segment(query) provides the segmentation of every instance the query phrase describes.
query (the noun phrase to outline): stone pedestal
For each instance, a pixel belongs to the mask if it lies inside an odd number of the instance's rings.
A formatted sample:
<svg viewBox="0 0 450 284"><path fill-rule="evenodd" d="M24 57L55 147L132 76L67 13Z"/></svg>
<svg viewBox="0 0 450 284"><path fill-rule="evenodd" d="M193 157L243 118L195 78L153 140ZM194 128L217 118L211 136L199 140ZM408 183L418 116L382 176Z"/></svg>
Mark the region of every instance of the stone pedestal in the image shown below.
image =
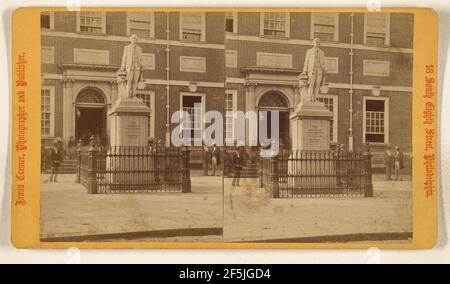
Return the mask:
<svg viewBox="0 0 450 284"><path fill-rule="evenodd" d="M110 142L111 146L147 146L148 142L148 123L149 115L151 110L138 98L124 98L120 97L112 109L108 114L111 126Z"/></svg>
<svg viewBox="0 0 450 284"><path fill-rule="evenodd" d="M106 161L106 166L108 171L115 172L123 171L128 173L124 175L118 174L112 175L110 181L111 183L110 190L120 190L132 184L136 184L136 189L149 189L158 186L148 186L154 182L152 174L142 174L142 170L153 171L154 167L153 160L149 159L145 156L139 157L139 153L145 151L141 148L133 148L136 147L146 147L148 144L148 122L150 110L139 98L132 98L120 97L110 112L108 113L111 127L111 136L110 141L111 147L109 155ZM145 185L145 188L141 187Z"/></svg>
<svg viewBox="0 0 450 284"><path fill-rule="evenodd" d="M292 136L292 154L288 162L288 171L290 175L295 176L293 183L296 187L297 193L303 193L314 192L316 188L319 188L325 184L330 184L334 183L334 178L326 176L331 176L334 169L331 163L326 162L326 153L314 152L315 150L330 150L330 121L334 115L325 107L323 103L317 101L315 102L302 102L290 117L290 124ZM302 176L308 176L308 178L299 178Z"/></svg>
<svg viewBox="0 0 450 284"><path fill-rule="evenodd" d="M305 150L328 150L330 147L330 121L333 117L333 114L327 109L323 103L317 101L315 102L302 102L290 117L290 130L292 134L292 151Z"/></svg>

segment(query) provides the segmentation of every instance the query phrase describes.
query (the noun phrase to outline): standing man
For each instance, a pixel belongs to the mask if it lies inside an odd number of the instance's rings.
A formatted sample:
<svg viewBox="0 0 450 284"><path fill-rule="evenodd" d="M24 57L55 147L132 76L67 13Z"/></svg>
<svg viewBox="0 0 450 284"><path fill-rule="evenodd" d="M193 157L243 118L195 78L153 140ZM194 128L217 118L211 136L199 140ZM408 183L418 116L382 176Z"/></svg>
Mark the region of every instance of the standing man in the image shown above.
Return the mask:
<svg viewBox="0 0 450 284"><path fill-rule="evenodd" d="M53 147L51 151L50 157L51 161L51 165L52 169L51 168L50 182L57 182L57 177L61 161L62 161L62 152L59 146L58 145L58 141L55 140L53 144Z"/></svg>
<svg viewBox="0 0 450 284"><path fill-rule="evenodd" d="M401 180L401 170L402 170L404 166L403 161L403 152L401 151L399 146L396 146L395 149L394 156L393 154L394 164L394 168L395 180Z"/></svg>
<svg viewBox="0 0 450 284"><path fill-rule="evenodd" d="M300 76L307 75L308 77L308 82L309 86L308 91L308 101L315 102L320 89L320 86L323 85L324 80L325 68L325 60L324 52L319 48L320 44L320 39L316 37L313 41L314 47L307 50L303 70Z"/></svg>
<svg viewBox="0 0 450 284"><path fill-rule="evenodd" d="M126 76L127 84L126 86L128 98L132 98L135 96L135 92L139 81L141 81L143 68L142 61L142 49L136 44L138 39L137 35L133 34L130 38L131 43L129 45L125 46L123 54L121 66L120 71L126 71Z"/></svg>
<svg viewBox="0 0 450 284"><path fill-rule="evenodd" d="M215 176L216 174L216 170L218 169L219 157L219 151L218 147L217 147L215 142L213 143L213 147L211 150L211 154L212 172L212 176Z"/></svg>

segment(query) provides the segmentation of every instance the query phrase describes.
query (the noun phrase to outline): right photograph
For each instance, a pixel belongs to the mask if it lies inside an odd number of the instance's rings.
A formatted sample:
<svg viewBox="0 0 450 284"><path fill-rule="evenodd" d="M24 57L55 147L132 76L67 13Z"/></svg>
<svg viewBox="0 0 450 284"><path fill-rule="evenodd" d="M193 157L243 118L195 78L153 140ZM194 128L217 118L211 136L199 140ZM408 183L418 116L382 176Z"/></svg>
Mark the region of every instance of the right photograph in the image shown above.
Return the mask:
<svg viewBox="0 0 450 284"><path fill-rule="evenodd" d="M223 199L223 241L228 242L272 242L281 243L352 242L411 242L413 236L412 195L412 93L414 15L406 13L386 13L378 12L356 13L255 12L227 12L225 18L225 133L233 138L233 146L224 148L223 157L224 194Z"/></svg>

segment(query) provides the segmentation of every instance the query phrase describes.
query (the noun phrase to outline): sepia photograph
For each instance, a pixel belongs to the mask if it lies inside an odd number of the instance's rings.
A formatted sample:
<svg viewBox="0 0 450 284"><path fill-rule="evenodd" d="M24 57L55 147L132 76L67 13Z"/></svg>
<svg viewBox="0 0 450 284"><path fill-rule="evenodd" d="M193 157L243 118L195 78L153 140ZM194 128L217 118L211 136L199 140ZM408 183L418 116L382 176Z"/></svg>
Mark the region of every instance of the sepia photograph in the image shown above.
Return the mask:
<svg viewBox="0 0 450 284"><path fill-rule="evenodd" d="M224 11L108 11L94 10L41 12L41 151L40 238L42 242L78 241L207 242L339 243L356 242L411 242L413 235L412 188L413 118L412 114L414 14L378 12L277 12Z"/></svg>

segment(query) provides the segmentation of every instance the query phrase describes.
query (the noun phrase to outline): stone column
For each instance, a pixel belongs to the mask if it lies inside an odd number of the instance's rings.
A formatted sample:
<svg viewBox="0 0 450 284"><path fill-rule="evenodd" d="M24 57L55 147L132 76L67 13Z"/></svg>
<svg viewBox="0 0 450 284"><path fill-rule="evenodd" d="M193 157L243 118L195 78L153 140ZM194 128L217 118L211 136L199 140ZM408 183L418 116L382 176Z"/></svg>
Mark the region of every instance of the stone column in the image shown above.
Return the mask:
<svg viewBox="0 0 450 284"><path fill-rule="evenodd" d="M247 104L246 111L254 111L257 115L256 102L255 95L255 91L257 84L255 83L247 83L246 86L246 100ZM256 125L252 125L247 119L246 126L247 145L254 145L257 141L257 129L253 128L258 126Z"/></svg>
<svg viewBox="0 0 450 284"><path fill-rule="evenodd" d="M110 80L111 96L111 104L114 105L118 97L118 87L117 82L116 80L112 80L111 82Z"/></svg>
<svg viewBox="0 0 450 284"><path fill-rule="evenodd" d="M106 104L107 115L111 110L113 105L114 105L118 98L118 89L117 82L116 80L112 80L111 82L110 80L110 86L111 90L110 95L111 93L110 103L108 104ZM108 137L109 141L111 141L111 119L106 118L106 130Z"/></svg>
<svg viewBox="0 0 450 284"><path fill-rule="evenodd" d="M293 85L294 91L294 108L296 108L301 102L300 86L299 84L295 84Z"/></svg>
<svg viewBox="0 0 450 284"><path fill-rule="evenodd" d="M74 80L72 79L65 78L62 80L63 84L63 131L62 135L63 141L68 141L70 137L75 135L73 127L73 120L72 122L73 116L73 110L72 106L73 100L73 86Z"/></svg>

